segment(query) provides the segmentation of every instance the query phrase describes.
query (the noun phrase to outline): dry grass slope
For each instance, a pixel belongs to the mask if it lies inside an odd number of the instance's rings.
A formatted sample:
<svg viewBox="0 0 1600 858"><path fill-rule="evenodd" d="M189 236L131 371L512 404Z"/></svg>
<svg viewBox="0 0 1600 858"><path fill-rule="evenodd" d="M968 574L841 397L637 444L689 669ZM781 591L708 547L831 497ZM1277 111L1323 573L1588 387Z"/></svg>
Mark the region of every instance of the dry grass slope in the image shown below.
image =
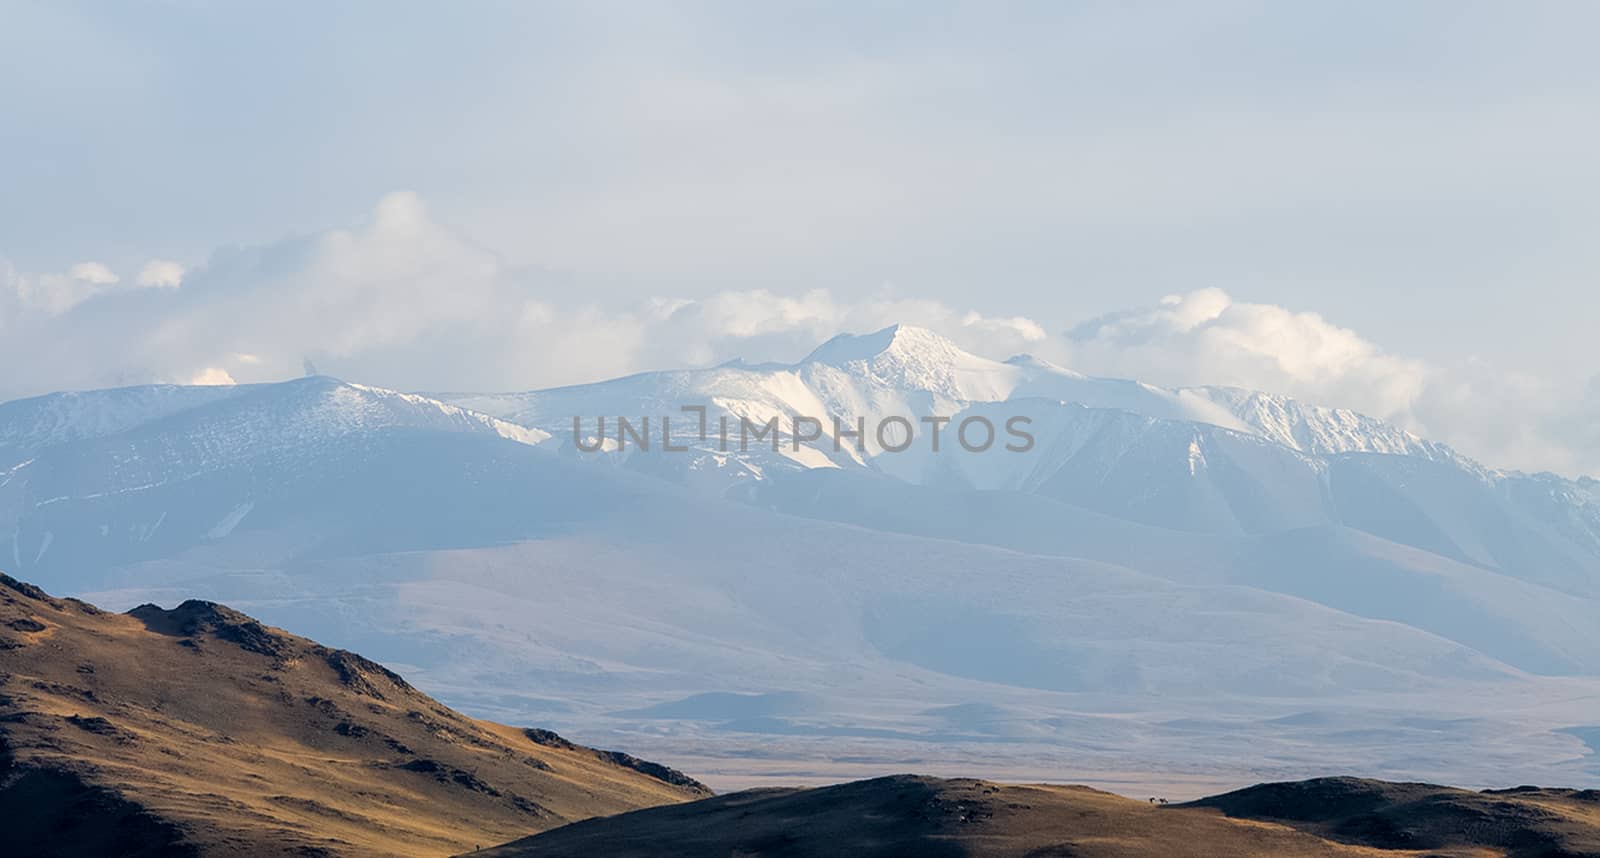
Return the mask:
<svg viewBox="0 0 1600 858"><path fill-rule="evenodd" d="M1347 778L1260 785L1181 806L1157 806L1086 788L897 776L808 790L766 789L716 797L683 773L618 752L584 748L548 731L472 720L443 706L373 661L282 632L222 606L193 600L169 611L151 605L114 615L0 575L0 856L445 855L519 838L476 854L501 858L818 858L822 856L1036 858L1423 856L1462 858L1600 858L1600 792L1531 788L1485 792Z"/></svg>
<svg viewBox="0 0 1600 858"><path fill-rule="evenodd" d="M1314 856L1395 856L1557 858L1600 855L1596 839L1600 826L1593 797L1565 790L1483 794L1437 787L1359 783L1398 790L1355 797L1333 780L1254 788L1290 787L1295 799L1282 803L1248 790L1185 806L1156 806L1083 787L997 784L980 781L897 776L809 790L757 790L582 822L485 851L494 858L574 858L603 855L612 858L818 858L825 856L957 858L1310 858Z"/></svg>
<svg viewBox="0 0 1600 858"><path fill-rule="evenodd" d="M447 855L587 818L707 796L705 787L667 768L546 738L547 734L469 719L420 693L395 674L367 659L282 632L222 606L192 600L170 611L147 605L123 615L108 613L0 575L0 820L0 855Z"/></svg>

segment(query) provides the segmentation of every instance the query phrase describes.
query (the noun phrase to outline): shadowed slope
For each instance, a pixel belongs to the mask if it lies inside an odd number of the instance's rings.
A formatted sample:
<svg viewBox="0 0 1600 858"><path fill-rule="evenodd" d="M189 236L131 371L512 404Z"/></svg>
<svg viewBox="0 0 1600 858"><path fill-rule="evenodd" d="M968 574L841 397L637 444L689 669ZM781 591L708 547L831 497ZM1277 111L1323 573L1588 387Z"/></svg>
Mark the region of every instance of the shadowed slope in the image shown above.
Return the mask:
<svg viewBox="0 0 1600 858"><path fill-rule="evenodd" d="M1466 858L1600 855L1600 807L1591 793L1530 789L1480 793L1434 786L1337 779L1265 785L1183 806L1157 805L1076 786L1002 785L977 780L896 776L807 790L756 790L581 822L485 851L496 858L574 858L601 854L613 858L817 858L846 855L866 858L972 856L976 858L1299 858L1313 856L1426 856Z"/></svg>
<svg viewBox="0 0 1600 858"><path fill-rule="evenodd" d="M1260 785L1194 802L1191 806L1218 809L1230 816L1285 822L1339 841L1382 848L1434 851L1478 847L1495 850L1487 854L1515 856L1600 856L1600 791L1525 787L1481 792L1417 783L1393 783L1359 778L1339 777Z"/></svg>
<svg viewBox="0 0 1600 858"><path fill-rule="evenodd" d="M821 858L844 855L868 858L972 856L1028 856L1032 858L1233 855L1314 856L1361 855L1363 850L1345 849L1286 827L1237 822L1211 812L1182 813L1083 787L1000 785L976 780L896 776L808 790L756 790L580 823L485 851L496 858L607 856L614 858L707 858L733 855L769 858Z"/></svg>
<svg viewBox="0 0 1600 858"><path fill-rule="evenodd" d="M0 854L440 855L584 818L708 795L704 787L673 770L613 752L598 752L538 733L466 718L415 690L397 675L372 661L270 628L234 610L193 600L169 611L147 604L121 616L0 576L0 820Z"/></svg>

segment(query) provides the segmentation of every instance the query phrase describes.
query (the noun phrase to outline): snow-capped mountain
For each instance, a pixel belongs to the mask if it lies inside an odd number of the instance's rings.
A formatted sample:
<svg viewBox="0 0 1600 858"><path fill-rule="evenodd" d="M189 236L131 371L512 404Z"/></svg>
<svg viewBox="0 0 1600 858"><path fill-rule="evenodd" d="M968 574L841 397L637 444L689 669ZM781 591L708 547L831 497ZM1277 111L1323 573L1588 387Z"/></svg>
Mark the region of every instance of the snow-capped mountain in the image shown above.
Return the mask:
<svg viewBox="0 0 1600 858"><path fill-rule="evenodd" d="M894 735L932 755L995 738L930 713L976 704L1002 714L1020 760L1065 747L1077 756L1139 741L1164 765L1194 759L1197 734L1223 748L1230 729L1192 726L1234 717L1287 765L1362 761L1471 782L1471 766L1521 766L1530 781L1583 771L1576 738L1555 729L1588 726L1572 707L1600 692L1600 495L1594 482L1499 472L1374 418L1263 393L1216 387L1174 389L1082 375L1027 356L998 361L970 354L929 332L903 326L827 341L799 362L646 373L594 384L512 394L405 394L324 378L235 387L145 387L47 396L0 405L0 567L112 607L198 595L241 606L273 622L404 665L438 696L485 714L606 725L646 751L691 748L706 735L750 735L756 745ZM809 701L799 710L657 724L657 703L740 699L739 693ZM870 431L862 446L796 431L796 416L874 425L904 417L915 442L896 452ZM729 449L685 407L704 407L707 424L778 421L778 438ZM955 426L979 416L997 429L999 442L975 452L958 444ZM618 440L616 417L655 421L651 448ZM1426 754L1396 754L1419 711L1432 718ZM1486 732L1520 739L1503 756L1458 754ZM1008 420L1026 417L1027 449L1006 450ZM1530 702L1512 716L1482 703L1512 693ZM950 418L938 452L926 417ZM660 438L661 419L672 420L674 450Z"/></svg>
<svg viewBox="0 0 1600 858"><path fill-rule="evenodd" d="M949 416L972 404L1034 400L1075 405L1090 409L1123 411L1155 419L1208 425L1260 437L1287 448L1314 455L1369 452L1466 461L1444 445L1428 442L1390 424L1343 409L1305 405L1283 396L1223 387L1165 389L1135 381L1086 376L1024 354L1002 362L974 355L929 330L900 325L865 335L839 334L793 365L751 365L735 362L708 369L644 373L606 382L513 394L433 394L437 399L570 438L574 418L678 416L683 406L705 406L711 413L763 423L777 416L786 435L791 435L794 416L865 418L870 426L889 415L906 417ZM870 434L857 461L875 458L884 450ZM831 437L801 445L831 449Z"/></svg>
<svg viewBox="0 0 1600 858"><path fill-rule="evenodd" d="M159 386L49 395L0 405L0 561L18 573L55 569L74 575L91 575L98 565L224 539L243 523L298 515L355 487L337 485L337 476L373 463L376 468L406 468L421 476L430 463L383 463L396 447L418 443L495 441L523 446L546 440L547 434L413 395L316 377L282 383L221 388Z"/></svg>
<svg viewBox="0 0 1600 858"><path fill-rule="evenodd" d="M1207 400L1228 410L1254 433L1290 448L1317 455L1357 452L1403 455L1473 465L1447 446L1424 440L1392 424L1345 409L1306 405L1287 397L1232 387L1205 387L1181 391Z"/></svg>
<svg viewBox="0 0 1600 858"><path fill-rule="evenodd" d="M1090 407L1121 409L1160 418L1204 422L1241 431L1252 431L1250 425L1204 391L1169 391L1136 382L1084 376L1025 355L1002 362L974 355L929 330L901 325L866 335L843 334L829 340L799 362L788 365L731 363L708 369L644 373L612 381L514 394L434 394L436 398L529 426L570 435L572 417L674 414L681 405L702 405L757 422L782 417L786 431L793 415L853 417L947 415L967 404L1029 398L1074 402Z"/></svg>
<svg viewBox="0 0 1600 858"><path fill-rule="evenodd" d="M321 377L311 377L279 385L195 386L156 385L95 391L58 393L0 404L0 464L10 467L41 450L122 435L133 443L138 437L126 434L178 415L190 424L182 433L193 438L207 437L205 459L232 464L243 457L263 454L265 446L279 448L312 445L363 430L404 427L490 433L532 445L549 438L547 433L418 396ZM192 457L169 463L198 469L206 464ZM140 459L138 451L128 451L123 458Z"/></svg>
<svg viewBox="0 0 1600 858"><path fill-rule="evenodd" d="M197 386L151 385L98 391L59 393L0 404L0 464L10 467L47 447L112 435L184 410L249 392L248 386Z"/></svg>
<svg viewBox="0 0 1600 858"><path fill-rule="evenodd" d="M748 483L775 480L820 467L867 470L921 486L1030 493L1133 521L1186 531L1227 534L1266 534L1297 527L1350 526L1394 541L1568 589L1600 592L1600 504L1593 483L1496 471L1391 424L1344 409L1305 404L1283 396L1226 387L1164 389L1139 382L1085 376L1025 355L1001 362L971 354L928 330L896 325L869 335L838 335L793 365L743 365L642 374L612 381L517 394L442 395L438 398L551 433L551 446L589 460L616 464L714 493L748 493ZM675 439L692 448L687 454L630 448L604 456L582 455L573 437L577 417L581 438L593 442L604 417L609 450L617 450L617 418L673 421ZM1024 453L1005 449L1004 440L974 454L950 436L970 416L1000 427L1021 416L1033 444ZM904 450L887 451L872 429L892 417L903 417L915 440ZM776 418L781 437L776 450L766 440L740 443L740 420L759 426ZM703 407L712 426L723 416L732 430L698 438L686 407ZM867 426L866 438L835 443L829 419ZM938 452L923 417L951 417ZM820 438L805 439L794 418L811 416L824 425Z"/></svg>

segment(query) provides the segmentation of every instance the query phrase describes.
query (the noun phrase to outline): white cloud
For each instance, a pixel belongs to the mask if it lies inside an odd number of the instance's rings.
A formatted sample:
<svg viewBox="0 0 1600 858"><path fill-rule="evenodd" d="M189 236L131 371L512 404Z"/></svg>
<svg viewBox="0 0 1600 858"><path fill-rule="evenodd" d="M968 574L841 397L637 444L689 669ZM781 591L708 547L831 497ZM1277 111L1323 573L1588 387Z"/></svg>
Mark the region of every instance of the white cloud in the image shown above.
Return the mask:
<svg viewBox="0 0 1600 858"><path fill-rule="evenodd" d="M39 316L57 316L66 313L94 297L113 293L124 287L121 277L106 264L95 261L85 261L71 265L65 272L36 274L17 271L9 262L0 259L0 329L4 328L12 317ZM176 263L162 260L151 260L141 271L135 281L137 286L177 286L181 279L184 268Z"/></svg>
<svg viewBox="0 0 1600 858"><path fill-rule="evenodd" d="M1296 312L1276 305L1238 302L1221 289L1210 288L1164 298L1157 306L1122 311L1081 323L1067 333L1073 366L1085 372L1123 375L1171 385L1227 384L1285 393L1320 403L1355 408L1383 418L1404 418L1425 386L1428 370L1421 362L1389 354L1351 330L1333 325L1314 312Z"/></svg>
<svg viewBox="0 0 1600 858"><path fill-rule="evenodd" d="M1005 357L1034 345L1047 336L1037 322L1023 317L991 318L974 311L963 312L937 301L904 297L890 286L871 293L841 297L826 289L813 289L792 297L761 289L723 291L698 300L682 299L652 303L662 312L658 323L648 326L639 357L648 365L704 364L736 355L752 361L793 360L840 331L866 332L901 323L936 329L971 351ZM695 344L689 352L679 352L685 342Z"/></svg>
<svg viewBox="0 0 1600 858"><path fill-rule="evenodd" d="M227 370L219 367L208 367L192 376L184 382L184 384L206 386L219 386L232 385L236 383Z"/></svg>
<svg viewBox="0 0 1600 858"><path fill-rule="evenodd" d="M70 269L67 276L72 279L95 285L110 285L119 282L120 278L105 265L97 262L84 262L73 265Z"/></svg>
<svg viewBox="0 0 1600 858"><path fill-rule="evenodd" d="M1021 342L1036 343L1046 340L1049 336L1041 325L1029 318L1018 316L1006 318L987 318L974 311L970 311L962 319L961 324L965 327L984 332L988 334L1013 337Z"/></svg>
<svg viewBox="0 0 1600 858"><path fill-rule="evenodd" d="M1317 313L1295 311L1275 305L1237 301L1222 289L1210 288L1164 298L1156 305L1116 312L1078 324L1066 333L1070 365L1083 372L1135 378L1164 385L1232 385L1288 394L1314 404L1349 408L1395 422L1423 436L1451 444L1491 465L1574 474L1600 474L1600 445L1592 427L1600 424L1600 380L1592 384L1587 398L1550 381L1472 360L1459 366L1442 366L1391 353L1353 331L1330 323Z"/></svg>
<svg viewBox="0 0 1600 858"><path fill-rule="evenodd" d="M66 275L31 277L0 268L28 308L39 303L40 284L54 288L46 312L0 314L0 359L27 357L39 372L0 380L0 398L64 388L165 380L262 381L298 376L309 363L321 372L407 389L514 389L587 381L649 368L707 365L739 356L755 360L793 360L840 330L868 331L901 321L940 329L977 352L1008 354L1042 339L1042 326L1025 317L996 318L902 295L890 287L845 298L822 288L788 296L764 289L726 290L699 297L616 298L588 283L509 265L500 256L435 221L418 195L401 191L381 198L364 224L260 246L224 249L195 269L152 259L135 280L143 288L110 291L117 281L105 266L78 266Z"/></svg>
<svg viewBox="0 0 1600 858"><path fill-rule="evenodd" d="M64 273L50 273L31 275L17 271L7 263L4 269L5 290L0 299L13 306L10 313L0 314L0 322L4 321L6 315L26 313L61 314L97 294L108 290L120 281L119 277L103 263L89 261L74 264Z"/></svg>
<svg viewBox="0 0 1600 858"><path fill-rule="evenodd" d="M145 264L137 276L135 281L138 286L149 288L176 288L181 285L185 270L184 266L174 261L159 259L152 259Z"/></svg>

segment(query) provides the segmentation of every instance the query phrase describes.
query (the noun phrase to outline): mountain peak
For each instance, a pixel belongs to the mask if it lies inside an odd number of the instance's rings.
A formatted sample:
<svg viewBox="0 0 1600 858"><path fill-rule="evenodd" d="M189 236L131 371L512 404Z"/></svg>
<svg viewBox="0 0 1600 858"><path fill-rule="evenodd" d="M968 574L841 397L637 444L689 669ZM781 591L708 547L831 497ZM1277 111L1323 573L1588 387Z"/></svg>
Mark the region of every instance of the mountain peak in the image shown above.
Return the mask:
<svg viewBox="0 0 1600 858"><path fill-rule="evenodd" d="M826 365L889 387L926 392L951 400L990 401L1004 398L1016 381L1017 369L967 352L945 337L925 328L897 324L866 335L840 334L820 346L799 365Z"/></svg>
<svg viewBox="0 0 1600 858"><path fill-rule="evenodd" d="M807 356L801 363L822 363L838 366L858 361L870 361L887 354L906 356L913 355L969 355L950 340L928 329L904 324L896 324L868 334L841 333L826 341Z"/></svg>

